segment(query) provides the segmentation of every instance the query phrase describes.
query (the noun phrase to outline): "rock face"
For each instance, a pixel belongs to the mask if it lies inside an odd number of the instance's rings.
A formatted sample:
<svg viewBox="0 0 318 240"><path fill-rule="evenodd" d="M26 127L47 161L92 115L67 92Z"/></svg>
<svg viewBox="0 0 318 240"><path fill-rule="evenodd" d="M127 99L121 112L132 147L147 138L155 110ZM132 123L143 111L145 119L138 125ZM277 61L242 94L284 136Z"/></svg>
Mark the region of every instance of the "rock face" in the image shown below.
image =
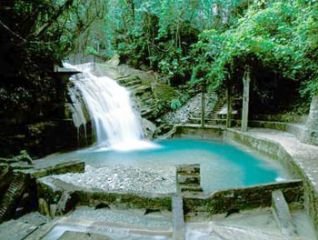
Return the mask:
<svg viewBox="0 0 318 240"><path fill-rule="evenodd" d="M159 79L159 75L151 70L147 72L139 70L132 68L125 64L117 65L117 62L111 61L109 62L96 64L96 75L105 75L114 79L118 81L120 85L124 86L130 90L132 97L136 104L136 108L138 109L142 117L151 120L156 119L163 109L163 105L169 103L176 96L176 92L173 88L169 86Z"/></svg>
<svg viewBox="0 0 318 240"><path fill-rule="evenodd" d="M145 136L149 139L153 139L157 128L155 124L152 122L144 118L142 120L143 129Z"/></svg>
<svg viewBox="0 0 318 240"><path fill-rule="evenodd" d="M318 95L316 96L314 96L311 103L309 115L306 124L306 128L303 135L303 139L302 139L304 143L312 144L314 145L318 145Z"/></svg>
<svg viewBox="0 0 318 240"><path fill-rule="evenodd" d="M72 122L67 120L54 120L50 121L42 122L28 124L24 126L18 125L7 126L1 129L0 134L0 157L12 157L13 155L18 154L20 149L25 149L29 152L32 157L36 158L44 156L51 153L67 149L73 149L78 146L77 139L77 134L76 129L72 126Z"/></svg>

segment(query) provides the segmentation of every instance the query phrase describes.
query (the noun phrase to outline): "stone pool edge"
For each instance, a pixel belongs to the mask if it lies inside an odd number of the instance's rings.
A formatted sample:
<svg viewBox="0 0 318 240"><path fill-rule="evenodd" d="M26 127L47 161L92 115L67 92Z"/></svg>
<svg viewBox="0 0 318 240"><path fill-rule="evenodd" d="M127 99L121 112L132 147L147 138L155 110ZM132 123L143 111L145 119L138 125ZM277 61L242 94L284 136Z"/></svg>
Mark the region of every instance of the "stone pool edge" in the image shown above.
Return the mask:
<svg viewBox="0 0 318 240"><path fill-rule="evenodd" d="M187 137L191 135L201 139L222 139L226 142L231 143L240 144L251 149L253 149L281 163L291 176L302 179L304 182L304 206L306 211L313 221L313 222L318 232L318 188L312 180L308 176L305 169L304 169L296 158L292 156L284 146L277 141L271 140L254 135L248 132L242 132L237 129L227 129L221 126L210 126L208 125L203 128L199 125L195 124L187 124L185 125L176 125L171 133L170 137L176 138L177 137Z"/></svg>
<svg viewBox="0 0 318 240"><path fill-rule="evenodd" d="M318 192L313 182L308 177L305 171L298 162L280 143L276 141L254 136L248 133L243 133L238 130L234 129L223 129L223 137L224 141L231 143L232 142L238 143L258 151L263 154L264 154L281 163L293 177L300 178L304 181L304 206L306 211L309 215L313 221L317 231L318 231Z"/></svg>

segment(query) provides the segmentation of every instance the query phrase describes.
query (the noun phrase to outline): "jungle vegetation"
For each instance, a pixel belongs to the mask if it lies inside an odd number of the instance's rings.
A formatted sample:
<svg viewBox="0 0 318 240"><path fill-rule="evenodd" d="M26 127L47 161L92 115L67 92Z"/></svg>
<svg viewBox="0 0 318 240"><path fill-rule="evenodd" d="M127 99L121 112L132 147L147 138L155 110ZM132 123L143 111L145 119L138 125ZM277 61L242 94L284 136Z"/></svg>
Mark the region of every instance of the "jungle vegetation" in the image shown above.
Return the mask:
<svg viewBox="0 0 318 240"><path fill-rule="evenodd" d="M121 62L143 70L151 69L160 73L169 84L177 88L185 85L191 87L204 84L212 91L221 91L229 80L239 84L247 66L255 80L254 90L265 102L288 88L293 88L290 94L296 93L306 101L312 96L318 93L318 2L314 0L163 0L159 1L147 0L56 0L52 1L42 0L29 1L22 0L7 2L1 10L0 20L1 52L0 62L2 67L0 88L1 116L23 111L27 116L32 108L41 113L37 118L51 118L54 114L52 102L54 95L54 82L52 78L52 65L60 63L71 54L93 55L105 61L115 55L119 55ZM179 107L188 97L173 99L172 108ZM267 85L267 80L277 87L275 91ZM27 117L20 121L29 121ZM284 86L284 82L292 83Z"/></svg>

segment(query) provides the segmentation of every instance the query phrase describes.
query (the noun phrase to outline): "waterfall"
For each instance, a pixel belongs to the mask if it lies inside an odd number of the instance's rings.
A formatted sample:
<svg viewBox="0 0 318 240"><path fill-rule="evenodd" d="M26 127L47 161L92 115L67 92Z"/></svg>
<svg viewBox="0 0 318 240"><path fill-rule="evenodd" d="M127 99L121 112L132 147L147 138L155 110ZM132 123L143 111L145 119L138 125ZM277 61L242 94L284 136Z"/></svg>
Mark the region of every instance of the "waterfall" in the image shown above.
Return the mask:
<svg viewBox="0 0 318 240"><path fill-rule="evenodd" d="M143 140L143 134L140 119L134 111L132 105L130 98L130 94L125 88L121 86L114 80L106 76L100 76L100 74L96 74L95 68L93 63L89 63L76 66L64 63L64 67L74 69L82 73L74 75L70 79L72 85L69 89L69 94L73 103L71 109L73 116L74 125L78 128L86 125L88 114L96 136L96 147L101 148L109 148L119 150L128 150L144 148L154 146L151 143Z"/></svg>

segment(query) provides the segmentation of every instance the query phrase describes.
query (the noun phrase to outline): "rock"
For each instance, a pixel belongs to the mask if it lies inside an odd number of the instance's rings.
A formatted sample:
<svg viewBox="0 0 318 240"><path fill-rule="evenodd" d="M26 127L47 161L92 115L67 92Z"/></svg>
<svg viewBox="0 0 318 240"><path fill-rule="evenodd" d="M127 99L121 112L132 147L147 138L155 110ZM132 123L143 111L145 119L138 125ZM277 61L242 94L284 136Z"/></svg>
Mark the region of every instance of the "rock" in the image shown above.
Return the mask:
<svg viewBox="0 0 318 240"><path fill-rule="evenodd" d="M50 216L50 213L48 204L43 198L39 198L38 202L39 210L40 213L46 216Z"/></svg>
<svg viewBox="0 0 318 240"><path fill-rule="evenodd" d="M123 64L115 65L117 64L116 60L109 62L96 64L96 72L100 75L105 75L117 80L119 84L130 89L132 99L135 103L135 107L139 113L140 112L142 117L149 119L155 119L159 117L162 113L170 109L170 101L176 97L176 93L175 89L164 83L159 80L158 74L152 71L143 71L129 67L128 65Z"/></svg>
<svg viewBox="0 0 318 240"><path fill-rule="evenodd" d="M154 135L155 132L157 128L155 124L148 120L144 118L142 118L142 122L143 128L145 134L148 139L153 139Z"/></svg>
<svg viewBox="0 0 318 240"><path fill-rule="evenodd" d="M118 66L120 62L120 58L119 55L115 54L117 55L115 55L108 61L106 62L109 64L113 66Z"/></svg>
<svg viewBox="0 0 318 240"><path fill-rule="evenodd" d="M318 95L312 98L309 115L306 124L306 128L303 134L302 141L305 143L316 145L318 145Z"/></svg>
<svg viewBox="0 0 318 240"><path fill-rule="evenodd" d="M50 204L50 216L53 218L56 216L57 206L56 204Z"/></svg>
<svg viewBox="0 0 318 240"><path fill-rule="evenodd" d="M73 209L74 209L76 202L72 197L71 193L67 192L63 192L61 197L57 204L56 209L56 215L62 215L68 212Z"/></svg>
<svg viewBox="0 0 318 240"><path fill-rule="evenodd" d="M192 98L184 105L179 109L175 111L170 112L166 114L162 117L162 121L166 124L173 125L187 122L192 117L199 118L201 115L201 94L198 94ZM212 112L217 101L217 96L213 93L211 94L206 94L206 102L205 100L206 105L205 107L206 113L206 117L210 117L209 116Z"/></svg>
<svg viewBox="0 0 318 240"><path fill-rule="evenodd" d="M21 150L19 154L20 155L15 156L12 158L0 158L0 162L2 162L12 164L16 163L19 164L21 162L25 162L29 164L33 164L33 161L29 154L28 154L26 150Z"/></svg>

